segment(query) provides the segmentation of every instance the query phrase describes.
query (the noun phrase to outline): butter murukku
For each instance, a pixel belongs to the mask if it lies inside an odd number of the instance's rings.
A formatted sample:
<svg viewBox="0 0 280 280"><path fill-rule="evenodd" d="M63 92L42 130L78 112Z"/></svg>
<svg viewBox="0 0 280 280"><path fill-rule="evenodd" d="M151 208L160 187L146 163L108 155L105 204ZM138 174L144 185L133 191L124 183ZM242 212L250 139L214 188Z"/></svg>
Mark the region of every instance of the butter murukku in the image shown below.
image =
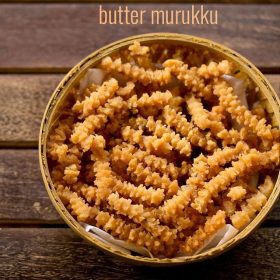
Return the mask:
<svg viewBox="0 0 280 280"><path fill-rule="evenodd" d="M184 252L188 254L192 254L200 248L207 240L209 238L216 232L225 225L225 212L220 210L216 213L216 214L208 218L204 226L200 227L192 236L187 238L185 243L182 244L180 248L182 252Z"/></svg>
<svg viewBox="0 0 280 280"><path fill-rule="evenodd" d="M170 257L196 254L205 248L214 237L230 225L241 230L250 223L268 201L273 190L280 161L280 130L271 126L267 111L258 99L249 79L240 72L237 66L227 60L218 60L207 51L195 50L185 46L168 46L156 44L142 45L136 40L132 45L104 58L85 74L78 85L71 90L69 97L49 132L47 144L47 154L52 181L59 197L72 216L83 225L88 224L99 228L116 238L145 248L157 257ZM241 95L237 88L230 84L231 79L239 83L244 91Z"/></svg>

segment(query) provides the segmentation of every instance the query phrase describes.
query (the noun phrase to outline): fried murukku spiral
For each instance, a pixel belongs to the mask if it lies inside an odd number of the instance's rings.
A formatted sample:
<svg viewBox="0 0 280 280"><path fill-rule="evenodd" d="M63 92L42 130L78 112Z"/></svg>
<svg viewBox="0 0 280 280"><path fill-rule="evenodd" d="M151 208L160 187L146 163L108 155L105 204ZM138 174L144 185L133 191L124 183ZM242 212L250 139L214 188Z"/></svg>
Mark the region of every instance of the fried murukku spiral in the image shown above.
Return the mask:
<svg viewBox="0 0 280 280"><path fill-rule="evenodd" d="M185 243L181 245L180 250L181 248L181 251L188 254L192 254L200 248L207 240L208 239L221 228L225 225L225 216L226 216L224 211L219 210L216 214L208 218L204 226L199 228L193 235L193 236L187 238Z"/></svg>
<svg viewBox="0 0 280 280"><path fill-rule="evenodd" d="M270 115L260 101L248 77L241 79L244 75L235 64L227 60L218 61L209 51L192 50L185 46L167 46L159 44L142 45L137 40L130 46L103 58L86 75L99 73L98 81L84 78L69 92L69 97L49 132L47 144L47 154L52 181L59 197L72 216L82 224L86 223L100 228L120 240L144 247L157 257L170 257L196 254L205 248L216 234L226 229L226 224L230 224L240 231L247 226L263 208L273 191L280 162L280 131L270 124ZM228 75L245 87L248 100L227 82Z"/></svg>
<svg viewBox="0 0 280 280"><path fill-rule="evenodd" d="M136 66L138 65L133 65L130 63L122 63L122 59L120 58L115 59L117 60L113 60L109 57L105 57L102 61L100 65L102 69L103 69L108 72L114 71L125 74L128 77L134 82L138 81L139 82L143 83L145 85L149 84L154 83L162 85L166 84L170 81L172 76L171 75L170 71L168 69L158 70L146 70L142 67Z"/></svg>

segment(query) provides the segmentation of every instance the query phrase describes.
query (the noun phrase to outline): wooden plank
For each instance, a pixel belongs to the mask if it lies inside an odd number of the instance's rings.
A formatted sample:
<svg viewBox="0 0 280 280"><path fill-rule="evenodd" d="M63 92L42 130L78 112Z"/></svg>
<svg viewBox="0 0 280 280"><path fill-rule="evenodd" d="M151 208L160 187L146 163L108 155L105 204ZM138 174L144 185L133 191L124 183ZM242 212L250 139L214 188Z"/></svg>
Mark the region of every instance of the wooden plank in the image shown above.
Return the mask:
<svg viewBox="0 0 280 280"><path fill-rule="evenodd" d="M36 147L37 143L41 119L46 106L51 94L64 75L34 75L0 75L0 144L3 146L29 146ZM280 93L280 75L266 75L271 82L277 92Z"/></svg>
<svg viewBox="0 0 280 280"><path fill-rule="evenodd" d="M280 75L265 75L268 80L271 84L278 95L279 97L280 95Z"/></svg>
<svg viewBox="0 0 280 280"><path fill-rule="evenodd" d="M41 120L45 109L52 92L62 78L62 75L0 75L0 82L0 141L2 142L6 141L13 142L17 141L32 142L37 142Z"/></svg>
<svg viewBox="0 0 280 280"><path fill-rule="evenodd" d="M44 187L41 177L38 160L38 154L37 150L0 150L0 197L2 198L0 201L0 221L5 222L12 222L17 221L27 223L43 223L41 222L54 223L61 222L60 218L52 204Z"/></svg>
<svg viewBox="0 0 280 280"><path fill-rule="evenodd" d="M11 150L0 149L0 197L2 198L0 201L0 224L3 223L23 222L28 223L63 223L50 201L42 181L38 161L38 155L37 150L30 149L26 150L25 149ZM279 200L274 209L267 219L267 224L277 224L280 220L280 202Z"/></svg>
<svg viewBox="0 0 280 280"><path fill-rule="evenodd" d="M152 32L180 32L208 38L224 44L234 49L247 57L261 68L280 70L280 54L278 50L280 25L280 10L278 5L241 5L225 4L204 5L204 9L217 9L219 14L219 25L200 24L190 25L150 25L150 10L170 9L177 10L189 10L192 4L129 4L129 9L146 10L147 19L144 19L144 24L139 26L131 25L99 25L99 4L45 4L43 8L41 4L2 4L0 11L0 23L1 27L0 40L0 70L13 72L29 69L46 70L65 69L71 67L91 52L100 47L121 38L137 34ZM103 8L110 9L116 8L116 4L103 4Z"/></svg>
<svg viewBox="0 0 280 280"><path fill-rule="evenodd" d="M0 0L0 3L107 3L112 3L112 0L79 0L81 1L75 0L44 0L46 1L40 0ZM239 4L237 3L244 4L275 4L279 3L279 0L235 0L234 3ZM155 0L151 1L147 0L122 0L122 3L152 3L150 2L157 3L170 3L170 1L166 0ZM233 0L205 0L200 2L207 3L232 4ZM193 1L191 0L176 0L172 2L175 3L193 3Z"/></svg>
<svg viewBox="0 0 280 280"><path fill-rule="evenodd" d="M0 232L0 279L47 279L79 279L171 279L176 275L177 279L254 279L279 279L280 273L279 246L280 228L270 228L260 229L240 245L228 252L214 259L200 263L195 264L169 268L151 268L131 265L127 263L105 255L77 237L70 229L42 228L3 228Z"/></svg>

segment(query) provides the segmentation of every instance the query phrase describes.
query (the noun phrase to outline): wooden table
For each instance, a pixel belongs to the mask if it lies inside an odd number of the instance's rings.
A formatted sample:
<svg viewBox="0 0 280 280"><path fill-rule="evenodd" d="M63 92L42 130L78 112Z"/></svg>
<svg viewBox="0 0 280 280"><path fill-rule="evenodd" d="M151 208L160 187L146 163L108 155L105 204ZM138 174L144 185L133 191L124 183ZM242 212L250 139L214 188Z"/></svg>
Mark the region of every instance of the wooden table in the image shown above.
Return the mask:
<svg viewBox="0 0 280 280"><path fill-rule="evenodd" d="M14 3L6 4L0 3L0 10L0 235L0 279L70 279L172 279L181 275L185 279L193 278L260 279L280 279L280 204L277 205L264 224L250 237L234 249L215 259L203 263L173 268L149 268L133 266L107 256L87 244L69 229L55 211L44 188L39 170L37 146L39 127L43 112L50 96L55 87L66 72L81 59L96 49L106 44L129 35L151 32L181 32L209 38L229 46L247 57L263 71L279 93L280 87L280 5L205 5L206 8L219 9L219 24L214 26L201 25L189 26L154 26L147 24L140 26L109 26L99 25L97 13L99 4L35 3ZM150 9L161 8L184 9L190 6L177 4L172 5L162 4L141 4L141 6L131 5L129 7ZM106 8L114 8L113 4L106 4Z"/></svg>

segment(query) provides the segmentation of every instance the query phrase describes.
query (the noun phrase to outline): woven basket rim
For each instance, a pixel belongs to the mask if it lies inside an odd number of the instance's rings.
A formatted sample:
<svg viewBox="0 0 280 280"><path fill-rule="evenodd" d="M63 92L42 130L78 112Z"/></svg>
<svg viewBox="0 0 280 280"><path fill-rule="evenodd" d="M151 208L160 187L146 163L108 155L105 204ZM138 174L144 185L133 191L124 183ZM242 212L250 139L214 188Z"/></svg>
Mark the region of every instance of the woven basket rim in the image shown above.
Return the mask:
<svg viewBox="0 0 280 280"><path fill-rule="evenodd" d="M39 141L39 159L40 167L45 187L52 202L59 214L70 227L80 236L91 244L105 252L136 264L155 266L167 266L190 263L200 261L217 256L235 246L245 238L260 225L275 204L280 192L280 178L279 174L272 193L265 205L251 223L241 231L234 237L225 243L199 254L193 256L172 258L165 258L163 259L129 255L115 250L115 249L95 238L84 230L82 226L72 217L60 200L56 192L50 176L48 166L46 154L46 141L49 129L59 104L68 93L69 87L91 66L107 55L121 48L130 44L135 40L145 43L158 42L162 41L187 44L191 45L204 47L228 57L239 65L259 88L262 93L264 94L273 110L279 126L280 122L280 102L278 97L273 88L264 76L253 64L240 54L222 45L210 40L190 35L171 33L149 33L129 37L116 41L93 52L72 68L65 76L54 91L44 113L40 128Z"/></svg>

